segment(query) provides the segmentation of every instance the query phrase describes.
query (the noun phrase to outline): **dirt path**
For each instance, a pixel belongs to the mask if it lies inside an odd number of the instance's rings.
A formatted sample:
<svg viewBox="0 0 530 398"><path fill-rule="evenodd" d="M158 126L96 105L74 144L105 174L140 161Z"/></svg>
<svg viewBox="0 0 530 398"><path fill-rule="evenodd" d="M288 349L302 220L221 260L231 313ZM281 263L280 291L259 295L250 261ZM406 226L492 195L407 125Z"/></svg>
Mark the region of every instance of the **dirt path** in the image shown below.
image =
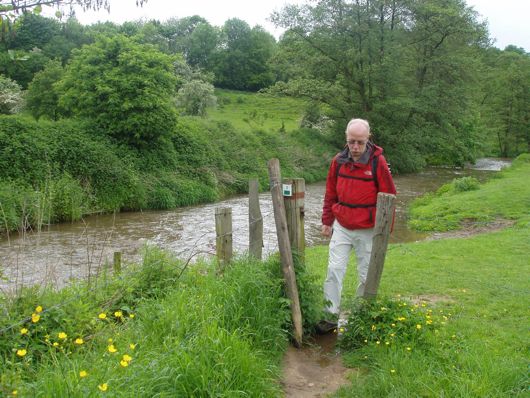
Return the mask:
<svg viewBox="0 0 530 398"><path fill-rule="evenodd" d="M284 373L282 383L286 397L298 398L315 397L325 397L329 394L334 392L341 386L348 383L348 375L356 371L353 369L349 369L343 366L341 358L335 347L337 336L336 332L321 336L316 336L314 343L299 349L290 346L285 356L283 365Z"/></svg>

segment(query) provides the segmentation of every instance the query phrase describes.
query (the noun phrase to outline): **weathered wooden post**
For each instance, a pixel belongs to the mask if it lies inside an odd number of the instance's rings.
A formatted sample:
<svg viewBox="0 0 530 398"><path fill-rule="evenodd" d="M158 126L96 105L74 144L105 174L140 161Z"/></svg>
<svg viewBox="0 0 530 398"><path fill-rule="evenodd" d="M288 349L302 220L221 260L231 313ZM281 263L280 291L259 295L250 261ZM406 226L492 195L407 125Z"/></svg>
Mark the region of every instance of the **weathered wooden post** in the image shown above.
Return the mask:
<svg viewBox="0 0 530 398"><path fill-rule="evenodd" d="M299 259L303 264L305 260L305 243L304 220L305 188L305 180L301 178L293 178L291 179L283 179L283 184L282 189L285 208L287 225L291 247L294 255L298 256Z"/></svg>
<svg viewBox="0 0 530 398"><path fill-rule="evenodd" d="M263 238L263 220L259 203L259 183L257 179L253 179L249 181L249 254L254 257L261 260L262 256Z"/></svg>
<svg viewBox="0 0 530 398"><path fill-rule="evenodd" d="M232 258L232 209L227 207L223 208L215 208L216 241L216 253L219 264L224 265L228 264Z"/></svg>
<svg viewBox="0 0 530 398"><path fill-rule="evenodd" d="M120 274L121 270L121 266L122 254L121 252L114 252L113 259L113 270L115 275Z"/></svg>
<svg viewBox="0 0 530 398"><path fill-rule="evenodd" d="M294 329L294 342L297 347L301 347L303 335L301 310L293 263L291 248L287 228L286 215L282 195L282 187L280 173L279 159L271 159L268 163L271 191L277 235L283 274L285 279L287 296L289 297Z"/></svg>
<svg viewBox="0 0 530 398"><path fill-rule="evenodd" d="M372 251L364 291L360 291L360 296L368 299L376 297L383 270L388 243L389 235L393 220L394 214L396 196L391 194L383 193L378 193L376 221L374 229L374 233Z"/></svg>

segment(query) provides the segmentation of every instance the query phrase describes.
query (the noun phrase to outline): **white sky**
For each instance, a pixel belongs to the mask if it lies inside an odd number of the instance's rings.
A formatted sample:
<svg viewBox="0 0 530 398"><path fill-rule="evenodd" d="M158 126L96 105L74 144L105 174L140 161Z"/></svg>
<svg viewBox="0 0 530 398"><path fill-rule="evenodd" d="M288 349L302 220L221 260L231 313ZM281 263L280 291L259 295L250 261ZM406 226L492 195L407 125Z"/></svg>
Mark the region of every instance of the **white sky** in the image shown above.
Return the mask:
<svg viewBox="0 0 530 398"><path fill-rule="evenodd" d="M136 7L135 0L110 0L111 8L110 14L104 10L96 12L79 10L76 15L79 21L84 24L90 24L99 21L109 20L118 23L136 20L141 18L150 19L166 20L172 17L180 18L188 16L197 15L204 17L213 25L220 26L228 19L235 17L246 21L251 26L258 24L277 37L282 33L267 20L272 11L281 9L285 4L304 3L304 0L159 0L150 0L142 7ZM466 0L467 4L473 7L481 15L481 19L488 19L490 36L495 39L495 45L502 49L509 44L514 44L530 53L530 23L528 19L530 12L530 0ZM53 11L45 14L53 15Z"/></svg>

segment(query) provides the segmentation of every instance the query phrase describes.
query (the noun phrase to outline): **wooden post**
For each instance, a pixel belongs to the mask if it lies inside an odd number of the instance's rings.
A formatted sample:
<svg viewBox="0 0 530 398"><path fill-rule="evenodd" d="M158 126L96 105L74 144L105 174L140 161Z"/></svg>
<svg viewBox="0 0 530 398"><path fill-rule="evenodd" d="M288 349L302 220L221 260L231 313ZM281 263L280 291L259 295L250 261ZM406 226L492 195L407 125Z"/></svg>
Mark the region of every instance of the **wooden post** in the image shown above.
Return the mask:
<svg viewBox="0 0 530 398"><path fill-rule="evenodd" d="M257 179L253 179L249 181L249 254L255 258L261 260L262 256L263 238L263 220L259 203L259 183Z"/></svg>
<svg viewBox="0 0 530 398"><path fill-rule="evenodd" d="M232 258L232 209L227 207L223 208L216 208L215 211L216 239L216 253L219 264L224 265L228 264Z"/></svg>
<svg viewBox="0 0 530 398"><path fill-rule="evenodd" d="M299 260L303 263L305 262L305 242L304 219L305 189L305 180L301 178L295 178L291 179L283 179L283 184L287 189L283 191L283 196L286 213L286 217L287 225L291 247L294 255L298 256Z"/></svg>
<svg viewBox="0 0 530 398"><path fill-rule="evenodd" d="M301 347L303 335L301 310L293 263L290 243L288 234L285 210L283 202L279 160L277 159L271 159L268 163L271 191L276 229L277 233L282 269L286 284L286 291L289 298L294 328L294 342L297 347Z"/></svg>
<svg viewBox="0 0 530 398"><path fill-rule="evenodd" d="M390 230L393 222L395 205L395 195L384 193L379 193L377 201L377 210L372 249L370 261L368 268L367 278L364 290L360 292L360 296L368 299L376 297L383 269L387 249Z"/></svg>
<svg viewBox="0 0 530 398"><path fill-rule="evenodd" d="M114 252L113 261L113 270L115 275L120 274L121 270L121 265L122 253L120 252Z"/></svg>

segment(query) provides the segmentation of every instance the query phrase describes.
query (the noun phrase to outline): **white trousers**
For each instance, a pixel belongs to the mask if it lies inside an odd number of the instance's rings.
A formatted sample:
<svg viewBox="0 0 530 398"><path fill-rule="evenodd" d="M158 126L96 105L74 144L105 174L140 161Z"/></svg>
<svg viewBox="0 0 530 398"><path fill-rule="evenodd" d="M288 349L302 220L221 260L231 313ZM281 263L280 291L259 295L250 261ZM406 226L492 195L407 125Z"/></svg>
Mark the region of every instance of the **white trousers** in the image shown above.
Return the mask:
<svg viewBox="0 0 530 398"><path fill-rule="evenodd" d="M359 296L365 285L372 248L373 228L365 229L350 230L345 228L335 221L333 225L333 232L329 246L329 257L327 277L324 283L324 296L328 304L325 311L338 315L339 313L343 282L350 256L351 250L354 249L357 260L358 281L357 296Z"/></svg>

